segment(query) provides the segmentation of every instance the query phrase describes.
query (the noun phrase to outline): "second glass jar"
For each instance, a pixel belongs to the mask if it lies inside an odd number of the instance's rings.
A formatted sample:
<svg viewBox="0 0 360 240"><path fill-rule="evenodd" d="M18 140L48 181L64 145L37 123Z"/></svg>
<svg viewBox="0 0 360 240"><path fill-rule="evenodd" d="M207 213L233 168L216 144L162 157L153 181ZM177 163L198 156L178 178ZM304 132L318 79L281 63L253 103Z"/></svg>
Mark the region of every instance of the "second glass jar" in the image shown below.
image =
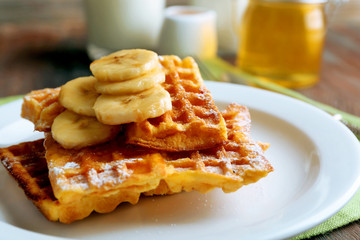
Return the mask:
<svg viewBox="0 0 360 240"><path fill-rule="evenodd" d="M240 39L237 57L237 65L244 71L252 74L257 75L286 87L297 88L312 86L318 81L326 30L326 18L324 8L326 0L250 0L248 7L241 22L240 33Z"/></svg>

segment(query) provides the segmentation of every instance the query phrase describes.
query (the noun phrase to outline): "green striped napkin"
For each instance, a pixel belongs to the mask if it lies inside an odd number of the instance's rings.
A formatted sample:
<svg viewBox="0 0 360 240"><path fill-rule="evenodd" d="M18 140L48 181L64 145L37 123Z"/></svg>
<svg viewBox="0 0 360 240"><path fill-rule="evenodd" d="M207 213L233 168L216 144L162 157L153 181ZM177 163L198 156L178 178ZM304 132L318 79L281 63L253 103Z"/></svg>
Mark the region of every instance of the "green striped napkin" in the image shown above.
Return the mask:
<svg viewBox="0 0 360 240"><path fill-rule="evenodd" d="M347 205L332 217L326 221L315 227L293 238L292 240L296 240L305 239L315 236L323 234L329 232L338 228L346 225L352 222L356 221L360 219L360 191L358 191L355 195L347 204Z"/></svg>

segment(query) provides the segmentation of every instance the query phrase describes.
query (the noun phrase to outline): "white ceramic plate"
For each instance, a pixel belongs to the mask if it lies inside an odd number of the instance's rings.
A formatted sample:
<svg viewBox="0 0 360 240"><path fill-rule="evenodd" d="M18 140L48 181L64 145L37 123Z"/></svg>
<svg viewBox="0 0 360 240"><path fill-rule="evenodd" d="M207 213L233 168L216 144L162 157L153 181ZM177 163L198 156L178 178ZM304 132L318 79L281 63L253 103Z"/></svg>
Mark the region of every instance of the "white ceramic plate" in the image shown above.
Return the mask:
<svg viewBox="0 0 360 240"><path fill-rule="evenodd" d="M3 167L0 168L0 231L2 236L15 236L39 239L50 237L96 239L213 239L281 239L296 235L322 222L340 210L358 189L360 182L360 144L348 129L327 114L305 103L278 94L243 86L209 82L206 83L219 107L223 108L230 103L234 102L248 106L252 116L252 134L255 139L271 143L271 147L266 154L276 170L267 177L254 184L242 188L235 193L225 194L220 190L215 190L207 194L201 194L197 192L184 193L163 197L142 198L137 205L121 204L114 212L107 214L93 214L89 218L67 225L47 221L24 195ZM42 137L32 132L32 125L19 117L21 100L0 107L0 145L5 146L23 141Z"/></svg>

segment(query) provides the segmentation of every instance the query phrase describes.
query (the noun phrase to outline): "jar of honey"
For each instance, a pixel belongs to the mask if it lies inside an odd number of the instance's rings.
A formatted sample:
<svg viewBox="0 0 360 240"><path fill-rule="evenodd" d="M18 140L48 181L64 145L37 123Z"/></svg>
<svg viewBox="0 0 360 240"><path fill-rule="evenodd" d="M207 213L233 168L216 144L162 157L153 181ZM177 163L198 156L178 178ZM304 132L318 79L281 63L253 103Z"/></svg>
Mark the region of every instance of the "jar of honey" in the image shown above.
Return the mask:
<svg viewBox="0 0 360 240"><path fill-rule="evenodd" d="M240 37L236 64L244 71L261 77L286 87L295 88L300 88L312 86L318 81L326 30L326 20L324 8L327 0L250 0L248 7L243 17L241 24L239 33Z"/></svg>

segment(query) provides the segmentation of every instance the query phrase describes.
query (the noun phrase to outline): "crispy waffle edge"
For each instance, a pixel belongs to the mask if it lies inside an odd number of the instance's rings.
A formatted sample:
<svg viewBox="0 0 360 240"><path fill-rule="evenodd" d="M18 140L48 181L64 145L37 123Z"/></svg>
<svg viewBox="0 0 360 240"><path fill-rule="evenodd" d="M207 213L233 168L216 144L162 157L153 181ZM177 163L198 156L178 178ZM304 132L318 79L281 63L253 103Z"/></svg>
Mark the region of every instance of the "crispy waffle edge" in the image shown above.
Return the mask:
<svg viewBox="0 0 360 240"><path fill-rule="evenodd" d="M113 211L121 202L129 202L136 205L141 194L135 190L130 188L126 189L118 190L108 192L106 196L88 196L80 200L65 204L60 203L54 196L52 190L48 176L47 165L44 156L43 138L32 142L26 142L0 149L0 159L3 165L25 194L48 220L53 221L58 221L62 223L68 223L85 218L95 211L101 213L105 213Z"/></svg>

